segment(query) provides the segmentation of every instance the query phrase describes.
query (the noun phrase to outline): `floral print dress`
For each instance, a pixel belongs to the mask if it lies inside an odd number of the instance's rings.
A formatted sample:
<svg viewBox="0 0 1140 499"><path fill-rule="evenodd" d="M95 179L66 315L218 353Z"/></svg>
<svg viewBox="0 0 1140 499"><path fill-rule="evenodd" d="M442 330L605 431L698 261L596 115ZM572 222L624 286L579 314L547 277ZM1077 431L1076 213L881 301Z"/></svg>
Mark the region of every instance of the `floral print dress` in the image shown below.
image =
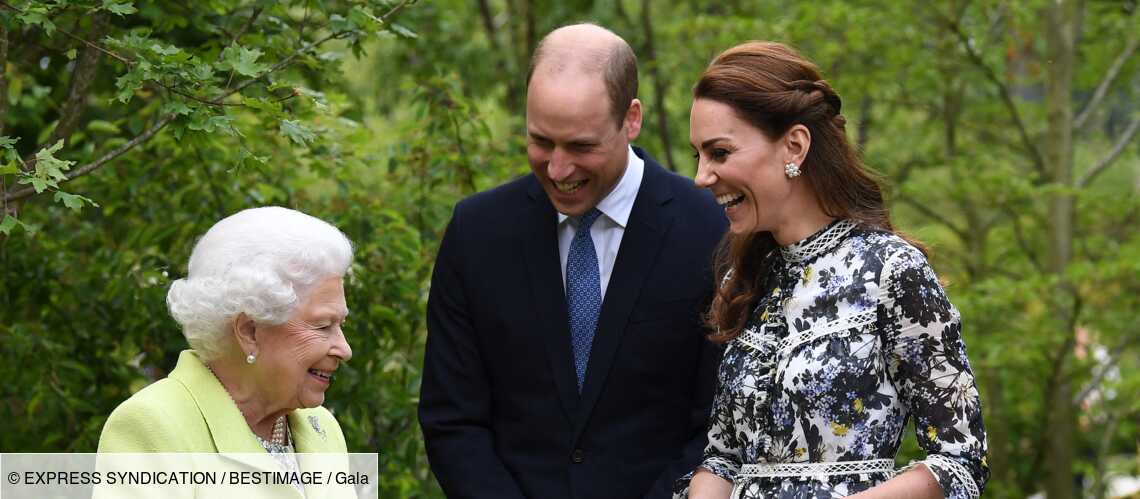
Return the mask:
<svg viewBox="0 0 1140 499"><path fill-rule="evenodd" d="M933 474L947 499L977 498L989 475L979 397L960 334L960 319L922 253L893 233L867 228L849 220L837 220L799 243L776 250L769 258L773 270L745 331L726 345L710 422L709 439L701 467L735 484L732 498L834 498L855 494L894 477L893 461L909 418L915 421L918 441L928 454L922 462ZM675 499L686 499L691 472L676 483ZM760 465L770 472L777 463L801 463L773 473L749 473ZM873 462L884 466L861 466Z"/></svg>

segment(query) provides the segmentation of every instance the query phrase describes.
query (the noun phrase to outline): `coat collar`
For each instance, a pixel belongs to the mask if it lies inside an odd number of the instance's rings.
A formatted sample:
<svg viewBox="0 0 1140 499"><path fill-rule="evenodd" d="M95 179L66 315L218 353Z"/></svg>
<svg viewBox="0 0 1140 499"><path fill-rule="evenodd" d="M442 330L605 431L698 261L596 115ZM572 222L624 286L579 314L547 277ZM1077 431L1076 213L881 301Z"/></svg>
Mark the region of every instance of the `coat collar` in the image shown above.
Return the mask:
<svg viewBox="0 0 1140 499"><path fill-rule="evenodd" d="M186 387L205 419L216 449L220 453L265 453L265 449L260 444L233 400L216 377L192 350L185 350L180 353L176 367L168 376ZM322 427L321 421L314 411L294 410L287 415L292 441L297 452L326 452L332 449L328 444L327 429Z"/></svg>

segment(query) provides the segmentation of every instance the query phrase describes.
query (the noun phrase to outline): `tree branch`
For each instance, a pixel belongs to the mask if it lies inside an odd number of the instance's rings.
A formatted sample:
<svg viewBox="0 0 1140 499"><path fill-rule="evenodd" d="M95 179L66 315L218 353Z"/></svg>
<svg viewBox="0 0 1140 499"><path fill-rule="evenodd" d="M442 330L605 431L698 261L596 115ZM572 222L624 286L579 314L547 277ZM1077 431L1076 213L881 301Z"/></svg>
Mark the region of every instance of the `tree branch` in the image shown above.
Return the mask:
<svg viewBox="0 0 1140 499"><path fill-rule="evenodd" d="M1033 166L1042 179L1048 178L1044 160L1040 151L1033 142L1011 95L1008 87L975 49L968 36L964 33L956 20L943 17L944 21L958 39L972 63L980 69L986 77L997 89L1004 105L1009 113L1019 134L1024 149L1030 156Z"/></svg>
<svg viewBox="0 0 1140 499"><path fill-rule="evenodd" d="M95 43L78 36L66 30L57 27L55 31L57 31L74 40L81 43L90 48L101 52L129 66L134 64L134 62L118 54ZM4 0L0 0L0 7L6 8L18 13L25 13L22 10L11 5Z"/></svg>
<svg viewBox="0 0 1140 499"><path fill-rule="evenodd" d="M263 7L258 5L254 10L247 21L232 38L229 45L232 46L238 43L243 35L249 31L249 30L259 17L263 11Z"/></svg>
<svg viewBox="0 0 1140 499"><path fill-rule="evenodd" d="M918 202L907 196L899 194L896 199L907 204L926 216L945 226L957 235L961 240L965 241L969 238L967 231L959 227L951 221L932 209Z"/></svg>
<svg viewBox="0 0 1140 499"><path fill-rule="evenodd" d="M497 31L495 27L492 13L489 5L488 0L479 0L478 5L483 26L490 45L494 53L498 54L500 48L497 36Z"/></svg>
<svg viewBox="0 0 1140 499"><path fill-rule="evenodd" d="M64 182L89 174L137 146L150 140L178 116L172 113L163 116L153 125L142 133L124 144L93 161L68 172ZM245 81L207 102L214 105L221 105L224 99L242 90L257 81L285 67L300 55L321 45L330 40L344 37L353 32L347 30L333 33L315 42L305 45L274 65L258 76ZM4 193L2 200L6 203L22 200L37 194L33 188L29 187L20 190ZM417 0L404 0L380 18L381 24L387 24L390 18ZM134 63L126 59L83 39L69 34L72 37L129 65ZM0 6L19 12L19 10L0 0Z"/></svg>
<svg viewBox="0 0 1140 499"><path fill-rule="evenodd" d="M258 76L251 78L224 92L216 98L210 101L215 104L219 104L226 98L242 90L250 85L287 66L297 57L331 40L342 38L354 32L349 30L335 32L317 41L305 45L295 51ZM390 18L396 15L407 6L418 0L403 0L398 4L379 18L382 25L388 24Z"/></svg>
<svg viewBox="0 0 1140 499"><path fill-rule="evenodd" d="M647 60L648 72L653 81L654 95L654 113L657 117L658 130L664 151L664 157L668 169L674 172L678 169L673 157L668 124L668 119L665 96L666 90L664 81L661 77L658 67L659 63L655 51L650 0L642 0L641 11L641 20L645 38L644 52Z"/></svg>
<svg viewBox="0 0 1140 499"><path fill-rule="evenodd" d="M57 126L45 144L53 144L62 138L68 145L70 137L75 131L86 108L88 93L97 73L102 52L92 44L84 45L73 68L69 84L68 96L61 109ZM107 21L106 14L98 13L93 16L89 34L90 39L101 39L107 28Z"/></svg>
<svg viewBox="0 0 1140 499"><path fill-rule="evenodd" d="M1117 364L1121 355L1128 346L1137 341L1137 335L1131 335L1119 343L1109 354L1109 361L1099 366L1099 369L1095 371L1094 377L1088 382L1074 398L1073 403L1076 406L1080 406L1092 393Z"/></svg>
<svg viewBox="0 0 1140 499"><path fill-rule="evenodd" d="M261 14L263 7L257 6L245 24L235 33L231 37L231 39L227 47L231 47L238 43L240 37L244 35ZM230 73L225 86L228 88L231 85L235 70L231 69ZM225 50L219 52L216 60L220 61Z"/></svg>
<svg viewBox="0 0 1140 499"><path fill-rule="evenodd" d="M1081 188L1085 187L1096 177L1104 171L1115 162L1136 134L1140 125L1140 113L1132 121L1117 141L1112 150L1095 165L1083 173L1076 183L1076 187Z"/></svg>
<svg viewBox="0 0 1140 499"><path fill-rule="evenodd" d="M1002 204L1002 208L1006 213L1012 223L1014 235L1022 251L1028 258L1032 266L1040 273L1045 273L1046 271L1037 253L1025 238L1023 229L1017 212L1007 205Z"/></svg>
<svg viewBox="0 0 1140 499"><path fill-rule="evenodd" d="M1106 95L1109 88L1118 76L1124 65L1135 53L1140 44L1140 34L1134 29L1129 37L1125 47L1111 65L1089 101L1075 118L1073 125L1074 130L1083 128L1085 123ZM1134 9L1132 16L1138 16L1136 11L1140 9Z"/></svg>
<svg viewBox="0 0 1140 499"><path fill-rule="evenodd" d="M137 146L149 140L178 116L172 113L162 117L150 128L126 143L95 160L67 173L65 181L69 181L92 172ZM15 202L31 196L38 193L31 187L7 193L3 196L5 202Z"/></svg>

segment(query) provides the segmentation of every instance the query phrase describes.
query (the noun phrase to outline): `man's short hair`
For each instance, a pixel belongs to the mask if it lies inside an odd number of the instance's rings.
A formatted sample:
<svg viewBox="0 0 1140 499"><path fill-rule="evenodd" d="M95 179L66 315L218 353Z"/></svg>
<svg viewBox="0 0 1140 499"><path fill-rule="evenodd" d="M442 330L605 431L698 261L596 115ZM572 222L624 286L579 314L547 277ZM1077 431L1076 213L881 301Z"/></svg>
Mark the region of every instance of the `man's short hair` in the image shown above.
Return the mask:
<svg viewBox="0 0 1140 499"><path fill-rule="evenodd" d="M618 128L621 127L630 104L637 97L638 81L637 58L629 44L622 39L620 43L614 43L597 63L582 66L585 70L601 72L611 107L610 113ZM535 49L531 59L526 82L528 86L539 63L548 57L562 57L560 53L547 54L545 37ZM555 60L546 62L557 64L559 68L565 68L565 62Z"/></svg>

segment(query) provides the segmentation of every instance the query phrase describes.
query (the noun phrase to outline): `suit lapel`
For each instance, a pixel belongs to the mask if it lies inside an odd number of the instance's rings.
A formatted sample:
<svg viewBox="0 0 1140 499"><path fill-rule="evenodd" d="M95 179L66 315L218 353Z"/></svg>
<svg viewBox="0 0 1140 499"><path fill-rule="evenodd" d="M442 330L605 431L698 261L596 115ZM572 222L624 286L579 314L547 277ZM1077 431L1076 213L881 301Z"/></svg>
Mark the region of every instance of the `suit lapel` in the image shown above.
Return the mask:
<svg viewBox="0 0 1140 499"><path fill-rule="evenodd" d="M605 383L626 329L629 316L639 296L646 278L652 269L663 240L672 223L672 218L663 207L671 198L663 169L641 151L637 151L645 160L645 173L625 230L603 302L588 365L577 421L575 437L582 431Z"/></svg>
<svg viewBox="0 0 1140 499"><path fill-rule="evenodd" d="M568 309L562 279L557 237L557 214L540 186L533 178L528 191L532 204L522 216L523 237L525 241L524 253L534 303L535 322L539 327L538 333L542 338L558 394L569 421L578 408L579 399L571 349Z"/></svg>

